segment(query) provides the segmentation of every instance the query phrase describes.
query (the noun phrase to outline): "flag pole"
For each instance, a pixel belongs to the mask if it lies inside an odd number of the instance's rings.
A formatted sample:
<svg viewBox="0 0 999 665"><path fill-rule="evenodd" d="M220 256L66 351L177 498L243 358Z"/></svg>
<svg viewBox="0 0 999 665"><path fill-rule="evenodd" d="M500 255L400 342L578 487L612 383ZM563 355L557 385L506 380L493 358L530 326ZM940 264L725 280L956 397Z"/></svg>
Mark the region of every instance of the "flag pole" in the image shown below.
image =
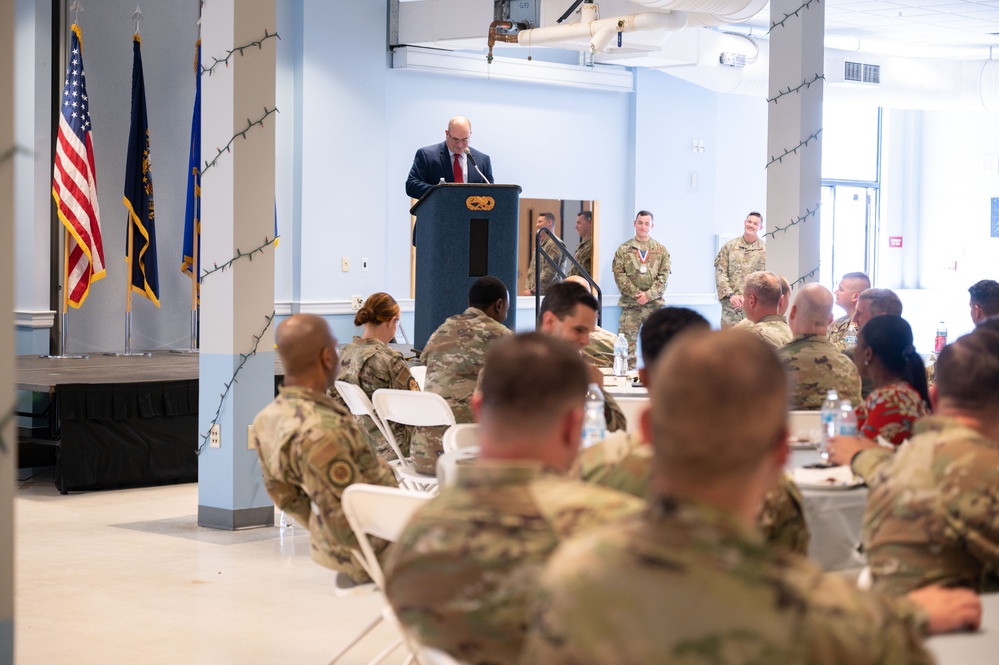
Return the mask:
<svg viewBox="0 0 999 665"><path fill-rule="evenodd" d="M69 259L72 238L67 227L64 232L64 248L62 302L60 317L59 340L57 355L44 355L39 357L51 359L90 359L89 354L68 354L68 342L69 338L68 329L69 322L68 315L69 291Z"/></svg>

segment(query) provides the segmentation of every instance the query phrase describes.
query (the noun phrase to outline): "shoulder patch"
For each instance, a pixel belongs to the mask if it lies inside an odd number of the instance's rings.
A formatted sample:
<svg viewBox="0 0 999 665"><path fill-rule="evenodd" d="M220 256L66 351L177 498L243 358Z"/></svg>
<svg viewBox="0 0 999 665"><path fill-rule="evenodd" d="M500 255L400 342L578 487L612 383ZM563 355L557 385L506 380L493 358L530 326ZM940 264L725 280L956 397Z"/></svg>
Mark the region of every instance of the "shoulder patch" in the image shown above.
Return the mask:
<svg viewBox="0 0 999 665"><path fill-rule="evenodd" d="M346 487L354 482L354 469L352 465L343 459L336 459L330 465L328 471L328 476L331 482L337 487L342 488Z"/></svg>

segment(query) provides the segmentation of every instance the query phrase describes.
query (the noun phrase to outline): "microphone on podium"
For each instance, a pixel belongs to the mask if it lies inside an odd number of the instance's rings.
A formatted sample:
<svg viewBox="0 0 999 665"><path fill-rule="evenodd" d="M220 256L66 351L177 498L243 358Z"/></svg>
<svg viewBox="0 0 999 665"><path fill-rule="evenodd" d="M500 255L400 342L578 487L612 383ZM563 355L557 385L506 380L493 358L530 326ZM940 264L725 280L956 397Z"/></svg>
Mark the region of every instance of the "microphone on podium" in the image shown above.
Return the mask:
<svg viewBox="0 0 999 665"><path fill-rule="evenodd" d="M476 163L471 153L470 148L466 147L464 150L464 153L468 160L472 165L483 180L486 184L492 184L486 177L479 168Z"/></svg>

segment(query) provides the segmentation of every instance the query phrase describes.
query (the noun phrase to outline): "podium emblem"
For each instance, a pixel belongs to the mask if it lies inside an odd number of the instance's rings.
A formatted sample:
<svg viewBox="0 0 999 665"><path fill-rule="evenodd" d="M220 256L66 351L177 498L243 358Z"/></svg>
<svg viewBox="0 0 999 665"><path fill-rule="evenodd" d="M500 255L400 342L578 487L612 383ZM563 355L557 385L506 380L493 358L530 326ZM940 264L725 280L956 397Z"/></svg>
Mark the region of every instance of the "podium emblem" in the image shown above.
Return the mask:
<svg viewBox="0 0 999 665"><path fill-rule="evenodd" d="M492 210L495 205L495 201L493 197L489 196L469 196L466 200L466 205L469 210L478 211L476 210L487 211Z"/></svg>

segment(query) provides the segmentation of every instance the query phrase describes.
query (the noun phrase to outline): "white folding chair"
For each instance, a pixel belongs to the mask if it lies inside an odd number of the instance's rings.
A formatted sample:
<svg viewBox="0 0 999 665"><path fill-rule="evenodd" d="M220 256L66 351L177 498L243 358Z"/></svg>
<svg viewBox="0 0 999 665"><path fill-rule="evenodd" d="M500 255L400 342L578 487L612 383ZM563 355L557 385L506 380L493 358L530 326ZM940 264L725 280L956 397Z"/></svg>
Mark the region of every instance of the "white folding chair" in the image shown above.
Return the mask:
<svg viewBox="0 0 999 665"><path fill-rule="evenodd" d="M393 422L416 427L451 426L456 423L450 407L441 396L431 392L388 389L379 389L374 392L372 399L374 409L384 423L383 432L394 450L400 450L387 423ZM438 484L436 476L419 473L408 460L404 460L397 469L403 487L436 493Z"/></svg>
<svg viewBox="0 0 999 665"><path fill-rule="evenodd" d="M368 416L372 419L379 431L389 444L398 459L388 462L393 468L400 483L404 485L399 469L407 463L391 433L390 429L377 414L371 402L361 388L357 385L342 381L335 381L334 387L347 405L351 413L356 418L362 416Z"/></svg>
<svg viewBox="0 0 999 665"><path fill-rule="evenodd" d="M453 425L446 430L443 436L442 443L444 453L452 452L462 449L479 445L479 425L476 423L463 423Z"/></svg>
<svg viewBox="0 0 999 665"><path fill-rule="evenodd" d="M409 367L410 373L417 382L421 390L425 390L425 386L427 369L426 365L415 365Z"/></svg>
<svg viewBox="0 0 999 665"><path fill-rule="evenodd" d="M370 588L384 589L384 573L370 541L372 536L393 542L397 540L403 529L417 509L429 499L430 495L423 492L357 483L347 487L342 495L341 504L346 518L359 543L360 552L354 552L373 580L372 584L343 589L344 596L356 589L361 592ZM368 665L380 663L404 642L410 652L405 662L410 664L415 657L415 652L389 606L386 602L379 615L355 638L333 657L329 665L334 664L348 652L368 633L385 619L399 630L402 636L395 640L372 659ZM337 596L341 595L340 575L338 575Z"/></svg>

